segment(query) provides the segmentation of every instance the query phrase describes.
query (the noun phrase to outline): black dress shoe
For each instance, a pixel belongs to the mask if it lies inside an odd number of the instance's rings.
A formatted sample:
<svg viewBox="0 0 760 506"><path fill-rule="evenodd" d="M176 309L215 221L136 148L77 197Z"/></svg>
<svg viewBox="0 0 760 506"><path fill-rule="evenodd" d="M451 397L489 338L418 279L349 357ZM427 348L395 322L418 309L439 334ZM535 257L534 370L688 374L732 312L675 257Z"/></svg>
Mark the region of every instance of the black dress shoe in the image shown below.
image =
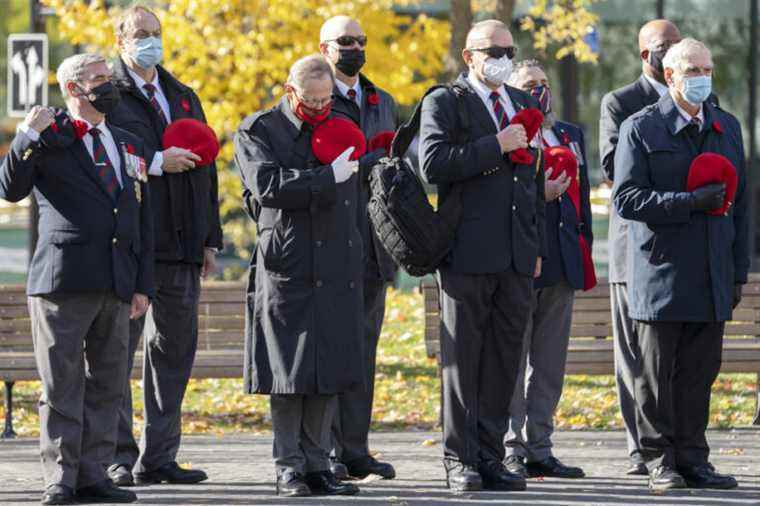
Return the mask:
<svg viewBox="0 0 760 506"><path fill-rule="evenodd" d="M551 456L544 460L539 462L529 462L526 466L529 477L551 477L573 479L586 477L584 471L578 467L571 467L565 465L555 457Z"/></svg>
<svg viewBox="0 0 760 506"><path fill-rule="evenodd" d="M347 480L349 477L348 470L345 464L344 464L335 458L331 457L330 460L330 470L333 474L338 480Z"/></svg>
<svg viewBox="0 0 760 506"><path fill-rule="evenodd" d="M276 483L276 495L284 497L301 497L310 496L312 493L308 485L305 483L304 478L301 474L292 472L286 472L278 476Z"/></svg>
<svg viewBox="0 0 760 506"><path fill-rule="evenodd" d="M487 490L508 491L521 491L526 490L526 481L523 477L506 469L503 463L499 461L494 460L492 461L485 461L480 463L478 470L482 478L483 489Z"/></svg>
<svg viewBox="0 0 760 506"><path fill-rule="evenodd" d="M305 482L311 490L314 495L354 495L359 492L359 488L355 484L341 482L329 471L307 473L304 478Z"/></svg>
<svg viewBox="0 0 760 506"><path fill-rule="evenodd" d="M164 482L172 484L193 484L208 480L207 474L201 470L190 470L181 468L176 462L171 462L151 471L133 473L135 483L138 485L143 485L158 484Z"/></svg>
<svg viewBox="0 0 760 506"><path fill-rule="evenodd" d="M649 474L649 489L656 491L661 491L673 489L681 489L686 488L686 484L682 476L673 468L668 466L661 465L653 469Z"/></svg>
<svg viewBox="0 0 760 506"><path fill-rule="evenodd" d="M736 488L738 484L735 478L729 475L718 474L710 464L704 464L699 466L678 467L678 471L683 477L686 483L689 488L707 489L729 489Z"/></svg>
<svg viewBox="0 0 760 506"><path fill-rule="evenodd" d="M41 504L46 505L67 505L76 504L74 490L65 485L56 484L48 486L43 495L41 500Z"/></svg>
<svg viewBox="0 0 760 506"><path fill-rule="evenodd" d="M120 489L113 484L110 479L108 479L86 487L78 488L76 492L76 499L81 502L98 503L131 503L137 500L136 494L128 490Z"/></svg>
<svg viewBox="0 0 760 506"><path fill-rule="evenodd" d="M350 461L345 464L349 475L354 478L363 479L370 475L377 475L385 479L393 479L396 475L394 467L390 464L377 461L373 456L367 456L366 457Z"/></svg>
<svg viewBox="0 0 760 506"><path fill-rule="evenodd" d="M524 459L522 456L514 455L508 455L504 460L504 465L507 470L515 474L524 478L528 478L528 474Z"/></svg>
<svg viewBox="0 0 760 506"><path fill-rule="evenodd" d="M475 466L463 464L457 461L447 460L444 463L447 475L446 479L448 488L454 492L462 492L479 491L483 489L483 479Z"/></svg>
<svg viewBox="0 0 760 506"><path fill-rule="evenodd" d="M125 464L112 465L108 470L108 475L112 482L118 487L130 487L134 486L134 479L131 471Z"/></svg>
<svg viewBox="0 0 760 506"><path fill-rule="evenodd" d="M649 472L645 464L641 462L631 462L629 467L626 471L626 475L648 476Z"/></svg>

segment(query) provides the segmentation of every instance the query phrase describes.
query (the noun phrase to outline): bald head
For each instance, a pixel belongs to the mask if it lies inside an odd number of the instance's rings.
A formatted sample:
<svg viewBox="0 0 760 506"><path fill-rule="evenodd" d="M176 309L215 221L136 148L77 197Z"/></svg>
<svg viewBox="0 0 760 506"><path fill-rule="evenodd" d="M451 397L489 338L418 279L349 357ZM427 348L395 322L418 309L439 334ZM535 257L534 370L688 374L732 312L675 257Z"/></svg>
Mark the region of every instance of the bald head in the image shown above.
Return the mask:
<svg viewBox="0 0 760 506"><path fill-rule="evenodd" d="M661 44L668 41L671 45L681 40L681 35L679 30L676 25L669 21L664 19L657 19L649 22L642 26L639 32L638 41L640 51L642 51Z"/></svg>
<svg viewBox="0 0 760 506"><path fill-rule="evenodd" d="M474 24L468 33L466 41L466 48L470 48L489 47L495 39L501 40L508 39L511 46L512 42L512 37L507 25L500 21L491 19L493 20L487 20Z"/></svg>
<svg viewBox="0 0 760 506"><path fill-rule="evenodd" d="M345 35L359 36L364 34L358 21L344 15L339 15L328 19L322 26L320 32L320 43L333 40Z"/></svg>

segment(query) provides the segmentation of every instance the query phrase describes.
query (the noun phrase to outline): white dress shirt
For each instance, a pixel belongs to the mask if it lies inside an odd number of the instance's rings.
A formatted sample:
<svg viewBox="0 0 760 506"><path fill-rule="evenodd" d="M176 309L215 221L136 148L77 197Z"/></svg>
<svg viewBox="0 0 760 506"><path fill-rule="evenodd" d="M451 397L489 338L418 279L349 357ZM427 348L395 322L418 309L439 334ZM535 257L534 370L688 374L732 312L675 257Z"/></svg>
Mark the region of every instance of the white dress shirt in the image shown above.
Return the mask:
<svg viewBox="0 0 760 506"><path fill-rule="evenodd" d="M540 134L541 138L540 139L537 133L536 140L530 144L534 147L542 149L546 147L552 147L559 146L562 144L551 128L542 127Z"/></svg>
<svg viewBox="0 0 760 506"><path fill-rule="evenodd" d="M472 74L472 73L468 73L468 80L485 105L494 122L498 131L500 128L500 124L496 116L494 109L494 105L490 98L492 91L498 92L500 96L500 102L502 106L507 114L507 118L510 119L515 116L516 110L509 97L504 86L499 86L496 90L492 90L479 80Z"/></svg>
<svg viewBox="0 0 760 506"><path fill-rule="evenodd" d="M101 131L100 137L113 168L120 187L123 187L121 171L121 161L119 149L110 131L106 126L105 121L101 121L96 127ZM94 162L93 147L93 137L89 132L94 126L85 120L79 120L84 122L88 128L88 132L81 139ZM36 142L39 140L40 134L23 122L18 125L17 130L25 134L31 141Z"/></svg>
<svg viewBox="0 0 760 506"><path fill-rule="evenodd" d="M356 93L355 101L361 108L362 100L362 92L358 78L352 87L350 87L341 81L336 78L336 85L341 94L350 100L350 98L348 95L348 90L353 89Z"/></svg>
<svg viewBox="0 0 760 506"><path fill-rule="evenodd" d="M648 74L642 74L647 81L652 85L655 90L659 95L661 97L668 92L668 86L647 75Z"/></svg>
<svg viewBox="0 0 760 506"><path fill-rule="evenodd" d="M685 128L690 124L692 119L692 115L685 110L680 107L674 99L673 99L675 107L678 109L679 115L676 119L675 131L678 133ZM695 117L699 120L700 126L700 131L704 130L705 124L703 105L700 104L700 107L698 113Z"/></svg>
<svg viewBox="0 0 760 506"><path fill-rule="evenodd" d="M165 116L167 122L171 122L170 106L166 97L161 87L157 72L155 72L154 77L151 83L155 88L155 97ZM154 176L161 176L163 173L162 167L163 163L163 158L162 151L157 151L148 170L148 174ZM127 71L134 81L136 86L142 93L145 97L149 99L148 92L143 87L147 82L127 66Z"/></svg>

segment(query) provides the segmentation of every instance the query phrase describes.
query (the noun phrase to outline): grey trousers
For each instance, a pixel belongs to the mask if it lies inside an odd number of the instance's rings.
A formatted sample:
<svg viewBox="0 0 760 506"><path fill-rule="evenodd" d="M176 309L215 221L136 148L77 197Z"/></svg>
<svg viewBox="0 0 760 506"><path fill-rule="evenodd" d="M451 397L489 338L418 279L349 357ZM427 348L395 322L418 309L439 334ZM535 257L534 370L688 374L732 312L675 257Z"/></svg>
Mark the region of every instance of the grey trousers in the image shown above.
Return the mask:
<svg viewBox="0 0 760 506"><path fill-rule="evenodd" d="M460 274L442 267L439 272L441 311L441 347L444 465L448 461L455 461L467 465L477 465L483 461L502 461L505 453L503 440L506 433L510 402L516 383L526 325L531 306L533 279L511 269L495 274L473 275Z"/></svg>
<svg viewBox="0 0 760 506"><path fill-rule="evenodd" d="M200 292L200 269L199 265L178 263L168 264L157 262L155 272L156 296L146 315L143 336L144 361L143 370L145 422L140 443L140 455L134 466L134 472L151 471L176 460L181 438L181 407L196 353L198 337L198 303Z"/></svg>
<svg viewBox="0 0 760 506"><path fill-rule="evenodd" d="M134 364L135 353L140 342L144 323L144 316L138 319L130 320L127 368L127 375L122 402L119 408L118 435L115 456L113 463L108 469L113 469L119 466L125 466L131 470L139 456L139 448L133 434L133 408L130 377Z"/></svg>
<svg viewBox="0 0 760 506"><path fill-rule="evenodd" d="M613 338L615 376L621 413L625 427L627 444L629 455L633 462L643 462L636 420L638 414L642 413L636 399L634 381L636 377L641 375L641 352L639 347L637 331L633 321L628 314L628 296L626 283L610 283L610 292Z"/></svg>
<svg viewBox="0 0 760 506"><path fill-rule="evenodd" d="M36 364L42 383L42 393L39 403L41 460L45 485L62 484L74 489L85 487L107 479L105 469L112 461L115 449L118 410L123 392L123 386L126 376L129 311L130 306L110 293L69 293L28 297Z"/></svg>
<svg viewBox="0 0 760 506"><path fill-rule="evenodd" d="M724 328L724 322L650 322L636 321L642 359L642 373L634 379L635 391L644 415L636 420L642 454L650 469L661 464L669 466L698 466L708 463L709 448L705 435L708 424L711 392L711 388L720 371Z"/></svg>
<svg viewBox="0 0 760 506"><path fill-rule="evenodd" d="M336 404L333 395L274 394L269 397L273 430L273 455L277 476L290 472L302 474L329 470L328 454L330 441L330 430Z"/></svg>
<svg viewBox="0 0 760 506"><path fill-rule="evenodd" d="M526 329L519 373L510 406L509 430L505 438L506 453L523 457L529 462L540 462L552 456L552 436L554 429L553 417L562 393L574 299L574 289L564 280L556 285L534 290L532 310Z"/></svg>
<svg viewBox="0 0 760 506"><path fill-rule="evenodd" d="M334 455L339 461L348 462L369 456L368 438L370 427L374 392L376 353L385 313L385 301L388 284L380 279L364 279L364 307L365 367L367 388L339 394L336 398L337 405L332 428Z"/></svg>

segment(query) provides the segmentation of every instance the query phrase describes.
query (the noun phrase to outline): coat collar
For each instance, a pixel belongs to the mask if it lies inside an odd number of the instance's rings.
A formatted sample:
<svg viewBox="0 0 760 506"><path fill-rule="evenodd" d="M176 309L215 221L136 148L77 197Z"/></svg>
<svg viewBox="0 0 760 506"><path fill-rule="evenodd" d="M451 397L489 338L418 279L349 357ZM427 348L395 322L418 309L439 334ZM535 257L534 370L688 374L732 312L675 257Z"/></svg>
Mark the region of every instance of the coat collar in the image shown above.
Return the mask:
<svg viewBox="0 0 760 506"><path fill-rule="evenodd" d="M655 103L659 101L661 97L657 91L652 85L646 78L642 73L636 82L637 87L644 98L644 101L648 103Z"/></svg>

